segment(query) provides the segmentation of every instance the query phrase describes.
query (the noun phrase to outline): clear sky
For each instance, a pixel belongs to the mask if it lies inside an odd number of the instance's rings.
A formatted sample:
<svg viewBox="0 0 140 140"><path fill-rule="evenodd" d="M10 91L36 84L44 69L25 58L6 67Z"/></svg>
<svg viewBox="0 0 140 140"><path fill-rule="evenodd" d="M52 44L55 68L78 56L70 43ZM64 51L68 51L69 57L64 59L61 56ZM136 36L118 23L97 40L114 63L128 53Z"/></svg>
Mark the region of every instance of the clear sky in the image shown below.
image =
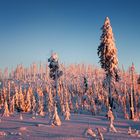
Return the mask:
<svg viewBox="0 0 140 140"><path fill-rule="evenodd" d="M110 19L118 51L119 64L120 66L124 65L126 70L133 61L138 72L140 72L140 0L0 0L0 68L8 67L11 68L21 63L27 66L33 62L45 62L50 55L50 53L52 50L58 53L60 58L61 62L68 64L73 63L82 63L98 65L99 60L97 54L97 48L100 43L100 37L101 33L102 33L100 29L104 22L105 17L108 16Z"/></svg>

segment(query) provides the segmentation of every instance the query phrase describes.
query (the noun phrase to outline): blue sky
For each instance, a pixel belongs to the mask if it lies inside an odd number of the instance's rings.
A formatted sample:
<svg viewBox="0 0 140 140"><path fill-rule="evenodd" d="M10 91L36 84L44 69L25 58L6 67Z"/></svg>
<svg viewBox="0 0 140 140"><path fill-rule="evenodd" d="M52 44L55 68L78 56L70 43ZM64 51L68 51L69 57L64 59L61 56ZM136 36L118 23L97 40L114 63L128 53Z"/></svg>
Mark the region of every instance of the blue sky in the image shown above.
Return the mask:
<svg viewBox="0 0 140 140"><path fill-rule="evenodd" d="M0 0L0 68L2 69L6 67L12 68L21 63L28 67L32 62L45 62L50 55L50 53L52 50L58 53L60 58L61 62L68 64L73 63L82 63L98 65L99 59L97 55L97 48L100 43L101 30L100 29L104 22L105 17L107 16L110 18L113 31L116 42L116 46L118 51L119 66L125 65L124 66L126 70L133 61L138 72L140 72L140 62L139 64L140 56L139 54L140 50L140 0Z"/></svg>

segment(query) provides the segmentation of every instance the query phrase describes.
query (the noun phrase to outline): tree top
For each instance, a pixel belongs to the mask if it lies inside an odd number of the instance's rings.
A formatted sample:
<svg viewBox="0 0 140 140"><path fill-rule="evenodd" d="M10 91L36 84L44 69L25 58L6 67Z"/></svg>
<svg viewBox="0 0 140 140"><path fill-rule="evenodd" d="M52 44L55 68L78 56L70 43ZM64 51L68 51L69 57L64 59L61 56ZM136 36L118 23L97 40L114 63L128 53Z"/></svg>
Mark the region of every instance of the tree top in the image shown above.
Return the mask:
<svg viewBox="0 0 140 140"><path fill-rule="evenodd" d="M106 16L104 24L110 24L110 20L108 16L107 18Z"/></svg>

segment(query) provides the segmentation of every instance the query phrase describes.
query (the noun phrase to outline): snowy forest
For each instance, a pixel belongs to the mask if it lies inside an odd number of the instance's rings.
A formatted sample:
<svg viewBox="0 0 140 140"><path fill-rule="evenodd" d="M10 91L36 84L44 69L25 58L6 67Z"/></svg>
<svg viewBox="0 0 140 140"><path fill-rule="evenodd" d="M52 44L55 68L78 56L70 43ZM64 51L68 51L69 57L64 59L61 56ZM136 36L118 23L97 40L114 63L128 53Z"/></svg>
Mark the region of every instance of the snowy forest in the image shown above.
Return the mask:
<svg viewBox="0 0 140 140"><path fill-rule="evenodd" d="M97 46L97 54L99 58L100 67L89 64L76 64L64 65L63 63L59 63L59 59L57 53L52 53L48 58L48 62L44 63L32 63L28 68L21 64L17 65L14 69L10 70L7 68L0 72L0 115L1 113L0 122L0 139L43 139L82 140L91 139L102 140L119 139L117 140L126 139L140 139L140 84L140 78L135 69L135 65L132 63L129 68L125 69L123 66L119 67L119 63L117 51L117 47L115 45L115 41L110 21L108 17L107 17L101 29L102 33L100 39L99 46Z"/></svg>

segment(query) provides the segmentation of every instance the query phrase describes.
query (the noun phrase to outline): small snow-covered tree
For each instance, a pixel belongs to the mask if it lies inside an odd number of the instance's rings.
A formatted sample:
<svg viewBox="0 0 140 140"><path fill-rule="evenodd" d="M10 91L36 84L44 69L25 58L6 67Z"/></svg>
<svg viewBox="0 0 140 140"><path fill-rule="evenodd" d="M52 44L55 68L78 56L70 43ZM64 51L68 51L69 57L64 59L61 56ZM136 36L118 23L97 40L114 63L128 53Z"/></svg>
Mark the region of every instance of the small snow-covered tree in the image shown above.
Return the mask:
<svg viewBox="0 0 140 140"><path fill-rule="evenodd" d="M48 93L49 91L47 87L49 86L46 86L46 90L44 92L43 105L44 103L44 112L47 112L47 108L48 104L47 100L48 98Z"/></svg>
<svg viewBox="0 0 140 140"><path fill-rule="evenodd" d="M64 92L63 95L64 93L63 101L65 105L63 112L64 110L64 113L65 120L70 120L71 113L70 115L69 101L68 92L66 87L64 87L63 92Z"/></svg>
<svg viewBox="0 0 140 140"><path fill-rule="evenodd" d="M23 106L25 106L24 101L24 96L22 92L22 89L20 88L18 100L18 107L20 110L24 110L25 107Z"/></svg>
<svg viewBox="0 0 140 140"><path fill-rule="evenodd" d="M104 140L103 134L101 132L99 128L97 128L98 136L99 136L99 140Z"/></svg>
<svg viewBox="0 0 140 140"><path fill-rule="evenodd" d="M107 113L107 117L108 117L110 123L109 124L108 129L107 127L108 132L113 131L113 132L117 132L116 128L114 126L114 117L113 113L111 109L111 107L109 107L109 109Z"/></svg>
<svg viewBox="0 0 140 140"><path fill-rule="evenodd" d="M105 70L106 74L106 79L108 84L109 94L109 103L112 108L112 103L111 88L111 84L113 77L117 81L119 80L118 71L118 62L117 53L117 49L115 45L115 42L113 34L112 29L109 18L107 16L104 23L104 24L101 29L102 29L102 33L103 32L100 39L101 41L100 45L98 47L98 51L97 53L100 59L100 61L99 61L101 65L101 67Z"/></svg>
<svg viewBox="0 0 140 140"><path fill-rule="evenodd" d="M31 111L33 115L35 115L37 110L36 107L36 102L35 97L36 96L32 95L31 100Z"/></svg>
<svg viewBox="0 0 140 140"><path fill-rule="evenodd" d="M95 102L93 98L91 98L90 105L90 110L92 114L92 115L96 115L97 114L97 110Z"/></svg>
<svg viewBox="0 0 140 140"><path fill-rule="evenodd" d="M15 107L16 109L19 105L18 106L19 100L18 90L16 88L15 90L14 100L15 102Z"/></svg>
<svg viewBox="0 0 140 140"><path fill-rule="evenodd" d="M135 87L135 79L134 75L135 71L135 67L133 63L132 64L132 65L130 69L131 77L131 82L132 80L131 85L130 98L130 119L134 119L136 116L135 117L136 111L136 100Z"/></svg>
<svg viewBox="0 0 140 140"><path fill-rule="evenodd" d="M132 134L132 130L130 126L128 129L128 134L131 135Z"/></svg>
<svg viewBox="0 0 140 140"><path fill-rule="evenodd" d="M39 103L39 105L38 112L40 116L44 116L45 114L43 104L43 102L40 98Z"/></svg>
<svg viewBox="0 0 140 140"><path fill-rule="evenodd" d="M48 94L48 110L49 118L53 117L52 116L53 108L54 101L53 100L52 92L52 89L50 87Z"/></svg>
<svg viewBox="0 0 140 140"><path fill-rule="evenodd" d="M25 97L25 112L27 112L31 111L31 97L29 91L27 91Z"/></svg>
<svg viewBox="0 0 140 140"><path fill-rule="evenodd" d="M9 111L7 101L5 101L3 109L3 113L2 116L9 117L10 112Z"/></svg>
<svg viewBox="0 0 140 140"><path fill-rule="evenodd" d="M51 124L56 126L60 126L61 125L61 121L58 114L56 105L55 104L54 109L53 115L51 121L52 123Z"/></svg>
<svg viewBox="0 0 140 140"><path fill-rule="evenodd" d="M64 116L65 114L65 120L70 120L70 115L71 117L70 110L69 106L68 101L66 101L65 112Z"/></svg>
<svg viewBox="0 0 140 140"><path fill-rule="evenodd" d="M15 110L15 100L14 96L13 96L10 102L10 114L13 114Z"/></svg>
<svg viewBox="0 0 140 140"><path fill-rule="evenodd" d="M33 73L33 80L34 82L36 77L37 71L37 67L36 63L33 63L32 67L33 71L32 69Z"/></svg>

